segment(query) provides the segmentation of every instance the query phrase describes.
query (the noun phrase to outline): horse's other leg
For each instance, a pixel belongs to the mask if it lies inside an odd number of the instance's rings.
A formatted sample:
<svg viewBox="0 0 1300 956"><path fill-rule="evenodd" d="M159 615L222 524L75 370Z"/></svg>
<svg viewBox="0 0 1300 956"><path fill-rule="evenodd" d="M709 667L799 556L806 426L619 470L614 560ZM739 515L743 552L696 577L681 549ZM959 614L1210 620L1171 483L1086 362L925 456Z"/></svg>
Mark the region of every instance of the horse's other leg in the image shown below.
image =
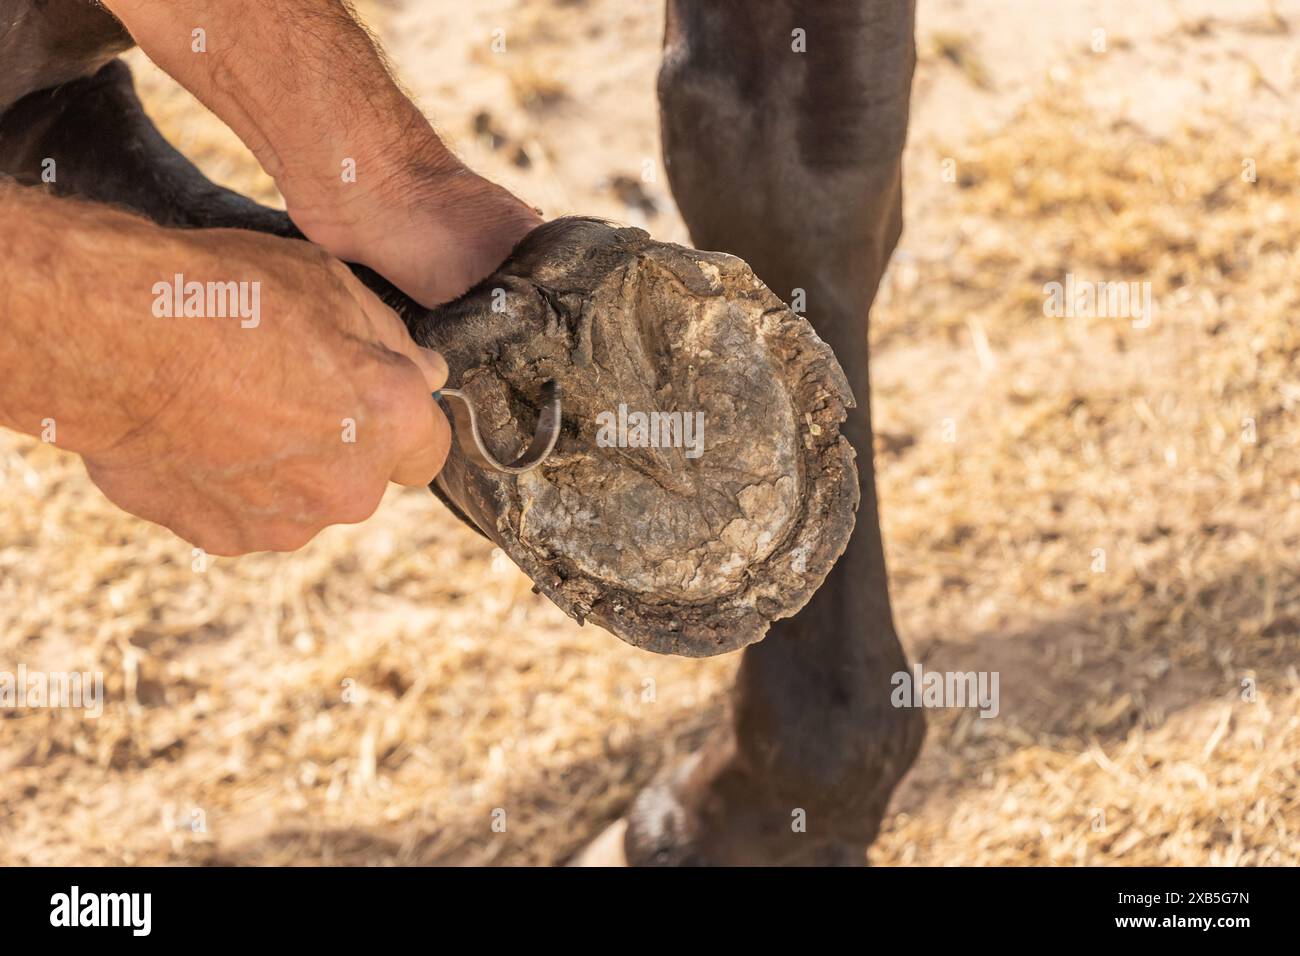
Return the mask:
<svg viewBox="0 0 1300 956"><path fill-rule="evenodd" d="M919 711L891 707L891 675L907 668L890 610L874 480L867 341L867 312L901 229L901 167L914 59L913 0L775 0L758 10L746 0L669 0L664 63L658 80L665 159L673 191L697 247L739 255L783 299L806 299L807 315L843 365L858 402L844 429L857 452L862 497L852 541L821 589L800 613L775 625L763 642L745 649L729 719L702 752L666 770L633 802L624 847L631 863L860 863L878 831L889 797L919 751L925 728Z"/></svg>
<svg viewBox="0 0 1300 956"><path fill-rule="evenodd" d="M163 226L177 228L241 228L299 240L304 237L285 212L262 205L240 193L214 183L162 136L141 106L128 66L116 59L92 74L55 87L28 94L0 116L0 173L28 185L46 184L55 194L117 205L138 213ZM405 319L410 320L426 311L372 270L361 265L350 265L355 274ZM47 183L46 168L53 168L53 177Z"/></svg>
<svg viewBox="0 0 1300 956"><path fill-rule="evenodd" d="M144 111L135 92L129 67L116 59L89 76L29 94L10 107L0 118L0 171L27 185L46 182L53 193L123 206L166 226L188 228L245 228L284 236L301 237L285 213L265 207L235 192L215 184L164 139Z"/></svg>
<svg viewBox="0 0 1300 956"><path fill-rule="evenodd" d="M301 236L286 215L212 183L162 137L141 107L127 65L113 57L134 45L129 34L109 11L87 0L0 0L0 113L0 173L27 185L44 184L57 195L71 196L128 207L165 226L246 228L286 236Z"/></svg>
<svg viewBox="0 0 1300 956"><path fill-rule="evenodd" d="M87 0L0 0L0 113L27 94L92 74L110 60L133 45L131 36L112 14L98 4Z"/></svg>

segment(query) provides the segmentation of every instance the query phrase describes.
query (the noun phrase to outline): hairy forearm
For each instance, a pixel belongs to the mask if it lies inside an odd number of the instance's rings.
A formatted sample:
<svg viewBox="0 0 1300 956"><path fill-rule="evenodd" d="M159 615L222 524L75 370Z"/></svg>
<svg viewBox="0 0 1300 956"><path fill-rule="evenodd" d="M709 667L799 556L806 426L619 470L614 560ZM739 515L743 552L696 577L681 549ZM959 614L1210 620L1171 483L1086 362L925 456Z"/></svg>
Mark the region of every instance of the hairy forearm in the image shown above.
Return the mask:
<svg viewBox="0 0 1300 956"><path fill-rule="evenodd" d="M277 182L291 218L307 237L341 259L369 266L429 307L459 295L498 265L518 240L541 221L538 213L505 190L467 169L446 149L426 119L395 83L374 41L340 0L102 0L125 24L147 54L233 128Z"/></svg>
<svg viewBox="0 0 1300 956"><path fill-rule="evenodd" d="M432 175L458 166L421 113L396 85L374 41L340 0L104 0L148 55L232 127L276 181L296 215L310 217L315 211L347 204L353 196L344 163L355 163L356 178L382 182L404 178L411 164Z"/></svg>
<svg viewBox="0 0 1300 956"><path fill-rule="evenodd" d="M151 395L160 403L183 381L186 372L170 360L172 329L150 321L151 286L154 280L168 274L163 265L176 261L177 234L108 207L53 198L39 191L0 182L0 331L6 342L0 353L0 425L25 433L52 436L60 446L86 455L107 448L158 410L141 406L134 396ZM129 378L121 372L126 365L135 370Z"/></svg>

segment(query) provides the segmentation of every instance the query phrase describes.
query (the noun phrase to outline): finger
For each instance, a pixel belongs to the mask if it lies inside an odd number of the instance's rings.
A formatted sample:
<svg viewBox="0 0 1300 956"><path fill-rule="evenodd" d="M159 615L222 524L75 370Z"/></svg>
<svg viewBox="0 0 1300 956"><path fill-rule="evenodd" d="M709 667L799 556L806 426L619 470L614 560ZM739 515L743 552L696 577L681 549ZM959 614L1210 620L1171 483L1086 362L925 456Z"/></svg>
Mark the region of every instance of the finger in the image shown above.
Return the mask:
<svg viewBox="0 0 1300 956"><path fill-rule="evenodd" d="M257 539L249 549L250 552L272 552L287 553L297 551L306 546L329 525L318 523L290 522L276 522L259 528Z"/></svg>
<svg viewBox="0 0 1300 956"><path fill-rule="evenodd" d="M166 528L187 543L205 553L214 556L238 556L254 550L231 521L228 515L201 496L186 495L182 498L159 494L156 481L151 481L150 476L135 469L107 469L83 459L89 477L110 502L124 511L149 522Z"/></svg>
<svg viewBox="0 0 1300 956"><path fill-rule="evenodd" d="M448 376L448 366L443 356L438 351L418 346L411 342L410 348L399 351L416 364L424 375L426 390L431 393L440 389L446 384Z"/></svg>
<svg viewBox="0 0 1300 956"><path fill-rule="evenodd" d="M451 433L450 426L440 407L428 393L426 373L421 370L418 375L409 362L397 359L409 377L409 399L403 403L399 412L387 425L396 437L397 454L390 476L391 480L401 485L420 486L429 484L441 469L449 452Z"/></svg>
<svg viewBox="0 0 1300 956"><path fill-rule="evenodd" d="M411 337L406 327L394 311L390 309L370 290L349 274L351 282L349 288L363 310L378 341L385 347L412 360L425 376L425 383L429 392L437 391L446 384L448 376L448 366L443 356L437 351L419 346Z"/></svg>
<svg viewBox="0 0 1300 956"><path fill-rule="evenodd" d="M444 387L448 376L447 362L439 352L417 345L397 315L366 287L348 273L344 280L368 322L374 338L388 351L394 374L405 379L390 393L381 414L382 419L395 436L397 453L389 479L402 485L417 486L429 484L444 464L450 445L450 425L430 393Z"/></svg>

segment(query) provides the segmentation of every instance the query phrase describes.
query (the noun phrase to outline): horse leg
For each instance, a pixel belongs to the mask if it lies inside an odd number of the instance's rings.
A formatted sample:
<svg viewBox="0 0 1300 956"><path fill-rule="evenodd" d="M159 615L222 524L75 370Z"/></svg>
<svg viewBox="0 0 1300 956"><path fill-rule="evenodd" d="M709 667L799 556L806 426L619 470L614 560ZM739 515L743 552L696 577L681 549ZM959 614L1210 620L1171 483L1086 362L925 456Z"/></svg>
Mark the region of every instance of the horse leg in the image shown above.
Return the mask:
<svg viewBox="0 0 1300 956"><path fill-rule="evenodd" d="M746 0L669 0L664 60L659 79L663 141L671 187L697 247L739 255L782 298L805 299L808 317L839 358L858 401L844 428L858 455L861 499L851 543L822 587L797 616L777 623L762 642L745 649L729 718L702 751L667 769L636 799L628 815L624 847L629 863L863 863L895 787L920 750L925 726L918 711L890 706L891 675L907 668L890 609L874 482L867 339L867 312L901 229L901 167L914 59L913 0L773 0L758 13Z"/></svg>

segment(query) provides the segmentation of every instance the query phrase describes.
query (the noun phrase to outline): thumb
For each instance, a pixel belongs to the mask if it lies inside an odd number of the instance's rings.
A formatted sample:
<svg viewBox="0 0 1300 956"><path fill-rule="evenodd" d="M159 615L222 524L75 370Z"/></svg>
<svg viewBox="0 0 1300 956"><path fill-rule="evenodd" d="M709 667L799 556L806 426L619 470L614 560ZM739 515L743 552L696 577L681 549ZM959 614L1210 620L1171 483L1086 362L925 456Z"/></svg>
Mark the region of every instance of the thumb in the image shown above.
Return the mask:
<svg viewBox="0 0 1300 956"><path fill-rule="evenodd" d="M405 362L411 381L409 400L402 401L401 421L389 421L389 426L396 429L396 453L389 479L401 485L418 486L430 483L443 466L450 448L451 434L450 425L438 404L429 393L443 386L446 379L446 365L439 354L430 350L414 347L415 354L410 355L411 363L419 369L419 377Z"/></svg>
<svg viewBox="0 0 1300 956"><path fill-rule="evenodd" d="M411 360L424 374L429 392L435 391L445 386L448 376L448 366L443 356L437 351L417 345L398 316L367 289L359 287L358 294L362 306L380 343L386 348Z"/></svg>
<svg viewBox="0 0 1300 956"><path fill-rule="evenodd" d="M425 485L432 481L445 462L450 447L451 429L440 407L430 394L442 388L448 379L448 366L443 356L435 350L420 346L411 338L405 326L395 313L345 269L345 282L368 320L372 333L381 347L408 360L420 372L418 381L406 363L396 360L395 370L405 364L410 381L403 386L402 421L389 423L399 430L396 454L390 477L396 483L412 486Z"/></svg>
<svg viewBox="0 0 1300 956"><path fill-rule="evenodd" d="M428 391L433 392L439 390L446 384L448 376L448 366L443 356L437 351L416 345L412 342L408 350L399 347L398 351L405 355L419 368L424 375Z"/></svg>

